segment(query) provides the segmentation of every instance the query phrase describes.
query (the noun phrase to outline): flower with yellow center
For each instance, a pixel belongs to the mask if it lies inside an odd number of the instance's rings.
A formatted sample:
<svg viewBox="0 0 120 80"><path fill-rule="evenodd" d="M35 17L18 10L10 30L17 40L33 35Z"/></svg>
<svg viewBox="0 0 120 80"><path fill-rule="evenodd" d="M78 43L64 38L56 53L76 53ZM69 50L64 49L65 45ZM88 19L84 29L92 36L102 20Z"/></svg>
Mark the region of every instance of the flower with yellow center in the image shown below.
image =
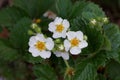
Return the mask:
<svg viewBox="0 0 120 80"><path fill-rule="evenodd" d="M81 53L81 49L87 47L88 45L88 43L84 40L83 35L84 34L80 31L75 32L73 31L69 31L67 34L67 38L64 42L65 50L68 51L70 50L70 53L74 55L76 55L80 53Z"/></svg>
<svg viewBox="0 0 120 80"><path fill-rule="evenodd" d="M36 36L32 36L29 41L29 52L32 53L33 56L35 57L40 56L45 59L50 57L51 55L50 49L51 50L52 50L54 46L54 43L52 39L50 38L46 38L42 35L44 34L37 34Z"/></svg>
<svg viewBox="0 0 120 80"><path fill-rule="evenodd" d="M66 32L68 29L70 25L68 21L68 20L60 18L61 17L56 17L54 21L49 24L49 29L48 27L49 31L53 32L53 38L61 38L59 37L65 38L66 36Z"/></svg>
<svg viewBox="0 0 120 80"><path fill-rule="evenodd" d="M64 26L61 24L57 25L56 26L56 31L58 32L62 32L64 30Z"/></svg>
<svg viewBox="0 0 120 80"><path fill-rule="evenodd" d="M41 51L46 49L45 42L39 41L35 44L35 46L36 48Z"/></svg>
<svg viewBox="0 0 120 80"><path fill-rule="evenodd" d="M78 40L76 37L70 40L70 42L72 47L77 46L78 46L80 41L79 42L79 38Z"/></svg>

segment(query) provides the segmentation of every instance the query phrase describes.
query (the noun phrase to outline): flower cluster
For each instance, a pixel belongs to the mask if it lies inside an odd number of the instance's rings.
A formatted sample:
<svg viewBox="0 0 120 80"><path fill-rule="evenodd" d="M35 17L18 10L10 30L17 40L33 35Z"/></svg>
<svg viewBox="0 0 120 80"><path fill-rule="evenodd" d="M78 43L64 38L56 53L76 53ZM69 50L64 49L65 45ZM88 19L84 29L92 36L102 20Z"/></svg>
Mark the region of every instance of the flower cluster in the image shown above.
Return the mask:
<svg viewBox="0 0 120 80"><path fill-rule="evenodd" d="M73 55L77 55L81 53L81 49L82 49L88 46L88 44L84 38L84 36L82 32L80 31L70 31L69 26L70 28L70 24L68 20L67 19L63 19L59 17L56 17L53 22L49 23L48 28L49 31L53 33L52 38L48 37L46 37L41 33L37 33L37 35L31 37L29 41L29 52L31 52L34 57L40 56L45 59L48 58L50 58L51 54L52 53L56 55L57 57L61 57L66 60L70 59L69 58L70 53L71 54Z"/></svg>

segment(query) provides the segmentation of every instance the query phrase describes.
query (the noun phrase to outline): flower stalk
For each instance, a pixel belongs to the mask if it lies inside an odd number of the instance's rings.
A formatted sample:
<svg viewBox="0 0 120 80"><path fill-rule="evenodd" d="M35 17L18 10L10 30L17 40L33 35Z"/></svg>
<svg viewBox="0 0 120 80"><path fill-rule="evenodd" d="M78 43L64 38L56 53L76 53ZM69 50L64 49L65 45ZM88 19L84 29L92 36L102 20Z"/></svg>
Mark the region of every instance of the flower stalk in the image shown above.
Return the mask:
<svg viewBox="0 0 120 80"><path fill-rule="evenodd" d="M64 60L66 67L67 67L66 70L64 77L64 80L67 76L68 78L68 80L71 80L71 78L74 74L75 72L74 68L70 67L70 66L67 60Z"/></svg>
<svg viewBox="0 0 120 80"><path fill-rule="evenodd" d="M67 68L70 68L70 66L68 62L66 61L68 60L64 60L65 64Z"/></svg>

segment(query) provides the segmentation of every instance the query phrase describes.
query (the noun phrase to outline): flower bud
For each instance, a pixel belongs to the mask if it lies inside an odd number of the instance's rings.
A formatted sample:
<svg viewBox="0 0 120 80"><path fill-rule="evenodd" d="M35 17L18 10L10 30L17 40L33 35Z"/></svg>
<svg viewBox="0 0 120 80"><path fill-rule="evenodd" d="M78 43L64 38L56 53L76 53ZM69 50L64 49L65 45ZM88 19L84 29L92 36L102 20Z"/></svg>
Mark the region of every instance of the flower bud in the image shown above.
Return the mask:
<svg viewBox="0 0 120 80"><path fill-rule="evenodd" d="M93 19L89 22L93 25L96 25L97 21L94 19Z"/></svg>
<svg viewBox="0 0 120 80"><path fill-rule="evenodd" d="M106 17L104 17L103 20L104 23L107 23L108 22L108 18Z"/></svg>
<svg viewBox="0 0 120 80"><path fill-rule="evenodd" d="M61 39L57 39L56 38L55 43L61 43Z"/></svg>
<svg viewBox="0 0 120 80"><path fill-rule="evenodd" d="M87 39L88 39L86 35L85 36L84 34L83 39L87 41Z"/></svg>
<svg viewBox="0 0 120 80"><path fill-rule="evenodd" d="M34 32L32 30L28 30L28 34L30 35L34 35Z"/></svg>
<svg viewBox="0 0 120 80"><path fill-rule="evenodd" d="M31 26L32 29L34 29L39 26L35 23L34 22Z"/></svg>
<svg viewBox="0 0 120 80"><path fill-rule="evenodd" d="M41 28L39 27L37 27L34 29L37 33L41 33Z"/></svg>
<svg viewBox="0 0 120 80"><path fill-rule="evenodd" d="M41 28L35 23L34 22L31 26L34 31L35 29L35 32L40 33L41 33Z"/></svg>
<svg viewBox="0 0 120 80"><path fill-rule="evenodd" d="M64 46L65 45L61 44L59 45L58 46L59 50L62 51L64 50Z"/></svg>

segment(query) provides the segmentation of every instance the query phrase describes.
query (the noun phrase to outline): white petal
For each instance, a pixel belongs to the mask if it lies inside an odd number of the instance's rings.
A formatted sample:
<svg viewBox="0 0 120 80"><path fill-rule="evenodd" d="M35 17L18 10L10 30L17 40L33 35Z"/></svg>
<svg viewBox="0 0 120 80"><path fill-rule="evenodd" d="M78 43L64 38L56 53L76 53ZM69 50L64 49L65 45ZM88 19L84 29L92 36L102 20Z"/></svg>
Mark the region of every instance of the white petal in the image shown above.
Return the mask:
<svg viewBox="0 0 120 80"><path fill-rule="evenodd" d="M83 33L81 31L77 31L76 34L76 35L79 40L83 40Z"/></svg>
<svg viewBox="0 0 120 80"><path fill-rule="evenodd" d="M85 40L81 42L80 42L79 46L80 48L84 48L88 46L88 44Z"/></svg>
<svg viewBox="0 0 120 80"><path fill-rule="evenodd" d="M68 31L70 32L66 32L68 33L66 34L68 38L68 40L70 40L76 37L75 32L71 31Z"/></svg>
<svg viewBox="0 0 120 80"><path fill-rule="evenodd" d="M69 41L68 40L64 40L65 51L68 51L70 49L71 45Z"/></svg>
<svg viewBox="0 0 120 80"><path fill-rule="evenodd" d="M52 32L54 32L56 28L55 24L53 23L55 22L51 22L49 25L49 26L48 30Z"/></svg>
<svg viewBox="0 0 120 80"><path fill-rule="evenodd" d="M34 47L29 47L29 50L28 51L32 53L33 52L38 53L40 51L38 50Z"/></svg>
<svg viewBox="0 0 120 80"><path fill-rule="evenodd" d="M79 55L77 54L81 53L81 49L78 47L72 47L70 50L71 54L74 55Z"/></svg>
<svg viewBox="0 0 120 80"><path fill-rule="evenodd" d="M56 32L52 34L54 35L51 37L56 38L60 38L61 37L61 33Z"/></svg>
<svg viewBox="0 0 120 80"><path fill-rule="evenodd" d="M51 38L47 38L46 41L46 47L48 50L52 50L54 46L54 43L52 39Z"/></svg>
<svg viewBox="0 0 120 80"><path fill-rule="evenodd" d="M61 55L63 59L68 60L69 58L69 54L66 52L62 52Z"/></svg>
<svg viewBox="0 0 120 80"><path fill-rule="evenodd" d="M34 36L30 37L30 38L28 43L30 47L31 45L31 47L35 45L34 44L38 41L35 39L35 36Z"/></svg>
<svg viewBox="0 0 120 80"><path fill-rule="evenodd" d="M32 56L35 57L39 56L39 51L33 47L30 47L29 50L30 53L32 53Z"/></svg>
<svg viewBox="0 0 120 80"><path fill-rule="evenodd" d="M32 56L34 57L38 57L39 55L39 53L34 53L33 51Z"/></svg>
<svg viewBox="0 0 120 80"><path fill-rule="evenodd" d="M37 41L43 41L44 43L45 39L43 34L37 34L35 37Z"/></svg>
<svg viewBox="0 0 120 80"><path fill-rule="evenodd" d="M58 57L61 57L61 52L59 51L57 51L53 53Z"/></svg>
<svg viewBox="0 0 120 80"><path fill-rule="evenodd" d="M41 51L39 55L43 58L46 59L46 58L50 58L51 54L51 52L49 51L42 51L42 53Z"/></svg>
<svg viewBox="0 0 120 80"><path fill-rule="evenodd" d="M58 17L56 17L55 22L54 20L55 25L61 24L63 20L62 18Z"/></svg>
<svg viewBox="0 0 120 80"><path fill-rule="evenodd" d="M66 32L62 32L61 35L62 38L65 38L66 36Z"/></svg>
<svg viewBox="0 0 120 80"><path fill-rule="evenodd" d="M65 38L66 36L66 32L60 32L62 33L56 32L53 33L53 38L62 38L60 37Z"/></svg>
<svg viewBox="0 0 120 80"><path fill-rule="evenodd" d="M64 19L62 24L63 24L65 28L69 28L70 25L68 20Z"/></svg>

